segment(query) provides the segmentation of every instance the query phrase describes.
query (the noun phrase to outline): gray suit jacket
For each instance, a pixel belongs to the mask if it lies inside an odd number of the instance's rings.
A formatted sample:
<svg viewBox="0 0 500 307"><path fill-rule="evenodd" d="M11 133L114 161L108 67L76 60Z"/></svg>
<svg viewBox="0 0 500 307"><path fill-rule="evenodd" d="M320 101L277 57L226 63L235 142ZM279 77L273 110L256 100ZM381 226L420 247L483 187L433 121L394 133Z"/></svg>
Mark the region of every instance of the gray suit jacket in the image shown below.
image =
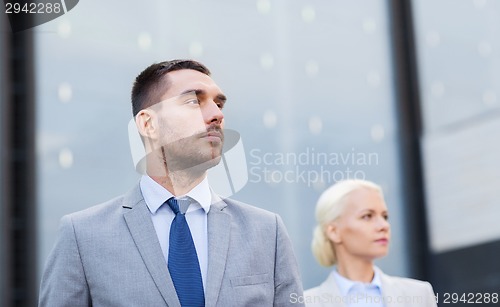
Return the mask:
<svg viewBox="0 0 500 307"><path fill-rule="evenodd" d="M165 306L176 307L180 306L149 212L138 184L132 191L125 195L94 207L63 217L55 246L48 259L41 283L39 306L55 307L64 306L72 307L83 306ZM207 307L220 306L290 306L290 294L295 293L303 294L296 261L289 238L279 215L235 201L227 199L212 205L208 215L208 269L205 295Z"/></svg>
<svg viewBox="0 0 500 307"><path fill-rule="evenodd" d="M407 278L395 277L384 274L377 266L376 269L381 277L383 302L385 307L435 307L437 306L434 292L430 283L418 280ZM323 283L317 287L304 291L304 297L299 301L304 301L307 307L330 307L334 306L341 307L347 307L346 301L349 299L343 297L332 274L327 278Z"/></svg>

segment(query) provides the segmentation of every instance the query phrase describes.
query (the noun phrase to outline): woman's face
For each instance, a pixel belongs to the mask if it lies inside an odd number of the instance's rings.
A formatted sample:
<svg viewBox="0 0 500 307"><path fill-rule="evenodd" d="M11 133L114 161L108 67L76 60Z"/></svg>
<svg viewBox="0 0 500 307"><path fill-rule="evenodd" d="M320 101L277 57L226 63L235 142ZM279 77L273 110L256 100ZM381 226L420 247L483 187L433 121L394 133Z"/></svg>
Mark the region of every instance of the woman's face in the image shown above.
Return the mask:
<svg viewBox="0 0 500 307"><path fill-rule="evenodd" d="M344 210L338 219L331 223L327 230L327 235L334 244L336 252L339 257L343 254L347 256L358 258L371 261L384 256L388 253L388 249L390 237L390 225L388 221L388 214L386 205L380 193L374 190L364 188L351 192L347 197Z"/></svg>

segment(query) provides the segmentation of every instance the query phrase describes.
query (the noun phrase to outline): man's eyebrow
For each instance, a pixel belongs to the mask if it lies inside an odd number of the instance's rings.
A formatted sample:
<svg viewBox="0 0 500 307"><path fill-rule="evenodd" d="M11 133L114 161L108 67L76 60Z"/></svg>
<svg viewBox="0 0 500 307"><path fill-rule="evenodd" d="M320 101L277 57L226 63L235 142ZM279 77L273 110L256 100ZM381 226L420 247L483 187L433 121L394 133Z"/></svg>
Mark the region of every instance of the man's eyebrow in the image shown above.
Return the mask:
<svg viewBox="0 0 500 307"><path fill-rule="evenodd" d="M205 91L201 89L189 89L184 91L178 96L186 95L184 94L189 94L193 93L197 95L206 95L206 91ZM218 94L216 97L218 101L225 102L227 101L227 97L223 94Z"/></svg>
<svg viewBox="0 0 500 307"><path fill-rule="evenodd" d="M197 95L201 94L204 92L201 90L193 89L189 89L187 90L186 90L180 93L179 96L181 96L187 94L193 94L193 93Z"/></svg>
<svg viewBox="0 0 500 307"><path fill-rule="evenodd" d="M217 97L217 99L224 103L227 101L227 97L223 94L218 94Z"/></svg>

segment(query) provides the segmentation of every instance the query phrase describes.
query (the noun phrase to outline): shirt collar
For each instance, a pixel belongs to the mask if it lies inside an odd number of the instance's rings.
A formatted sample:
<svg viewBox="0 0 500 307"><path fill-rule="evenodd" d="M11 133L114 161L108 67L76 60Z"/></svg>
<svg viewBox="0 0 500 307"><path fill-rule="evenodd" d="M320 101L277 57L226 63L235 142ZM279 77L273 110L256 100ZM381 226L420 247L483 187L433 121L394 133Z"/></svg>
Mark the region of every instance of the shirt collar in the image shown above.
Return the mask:
<svg viewBox="0 0 500 307"><path fill-rule="evenodd" d="M174 196L173 194L155 181L150 177L146 175L142 175L140 182L140 187L145 201L151 213L155 214L165 201ZM212 195L206 176L201 182L186 194L175 198L183 198L188 197L193 199L197 202L196 206L191 205L187 212L189 212L203 207L206 215L209 212L211 203Z"/></svg>
<svg viewBox="0 0 500 307"><path fill-rule="evenodd" d="M356 284L360 284L364 286L374 286L378 288L379 289L381 289L381 282L380 273L375 268L374 272L374 276L371 282L369 283L363 283L351 280L339 274L336 266L335 265L333 272L332 270L332 274L337 284L340 291L343 296L347 296L352 287L356 285Z"/></svg>
<svg viewBox="0 0 500 307"><path fill-rule="evenodd" d="M371 284L376 286L380 289L382 289L382 286L381 277L379 272L375 267L374 272L374 276L372 281Z"/></svg>

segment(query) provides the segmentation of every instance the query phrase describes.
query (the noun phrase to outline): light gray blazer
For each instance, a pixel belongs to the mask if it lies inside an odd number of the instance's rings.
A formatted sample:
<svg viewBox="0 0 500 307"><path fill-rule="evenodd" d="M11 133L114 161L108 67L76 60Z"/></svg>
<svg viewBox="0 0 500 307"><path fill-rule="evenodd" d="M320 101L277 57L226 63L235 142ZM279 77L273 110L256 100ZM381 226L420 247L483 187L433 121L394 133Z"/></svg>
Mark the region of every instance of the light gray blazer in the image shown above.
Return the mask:
<svg viewBox="0 0 500 307"><path fill-rule="evenodd" d="M138 184L132 191L125 195L94 207L62 217L57 241L47 261L40 288L39 306L53 307L102 306L108 307L117 306L160 306L181 307L179 302L150 215ZM290 306L290 294L295 293L303 294L297 265L290 240L280 217L273 213L231 200L225 199L212 205L208 215L208 269L205 296L207 307L220 306Z"/></svg>
<svg viewBox="0 0 500 307"><path fill-rule="evenodd" d="M375 267L381 278L383 302L385 307L437 307L434 291L430 283L423 281L407 278L395 277L384 274L379 268ZM323 283L317 287L306 290L302 301L305 301L307 307L325 307L330 306L345 307L349 306L345 303L348 298L343 298L332 273Z"/></svg>

